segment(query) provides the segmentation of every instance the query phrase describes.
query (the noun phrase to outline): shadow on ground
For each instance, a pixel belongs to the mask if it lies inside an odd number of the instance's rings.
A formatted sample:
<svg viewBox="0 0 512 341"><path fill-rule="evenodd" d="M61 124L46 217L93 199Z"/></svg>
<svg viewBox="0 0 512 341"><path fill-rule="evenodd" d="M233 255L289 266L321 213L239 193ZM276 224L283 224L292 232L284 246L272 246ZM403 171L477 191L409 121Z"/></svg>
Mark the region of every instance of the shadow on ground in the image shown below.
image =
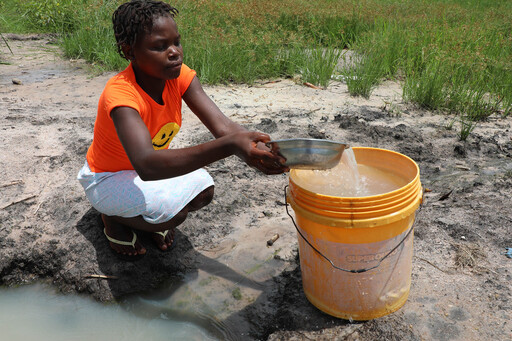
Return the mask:
<svg viewBox="0 0 512 341"><path fill-rule="evenodd" d="M133 297L142 298L146 295L152 299L159 298L163 299L173 296L185 284L184 277L193 278L199 269L206 271L216 276L220 276L234 283L261 291L261 295L252 303L221 321L215 318L215 312L204 310L198 315L176 311L172 309L164 308L149 314L157 316L165 314L167 318L187 320L219 333L221 337L236 340L245 340L249 339L264 340L277 331L315 331L338 326L351 325L348 321L338 319L325 314L318 310L308 302L302 290L300 269L298 265L293 269L286 271L264 282L256 282L225 265L196 251L187 236L176 229L176 245L168 252L161 252L152 242L148 236L138 234L148 251L142 259L130 262L119 259L111 249L103 234L98 212L92 208L77 222L76 228L91 244L95 248L98 267L102 273L117 278L107 281L108 288L117 302L132 302L125 305L135 313L140 303L134 303ZM150 309L145 309L147 315Z"/></svg>

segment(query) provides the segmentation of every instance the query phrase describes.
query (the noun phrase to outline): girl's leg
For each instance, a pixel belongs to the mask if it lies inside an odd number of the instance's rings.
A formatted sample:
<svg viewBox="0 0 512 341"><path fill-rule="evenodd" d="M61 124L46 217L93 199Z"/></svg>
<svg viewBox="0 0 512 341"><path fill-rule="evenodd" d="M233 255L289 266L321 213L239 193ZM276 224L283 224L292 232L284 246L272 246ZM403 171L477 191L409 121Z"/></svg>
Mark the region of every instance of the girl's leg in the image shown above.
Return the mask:
<svg viewBox="0 0 512 341"><path fill-rule="evenodd" d="M172 243L174 236L174 228L184 221L189 211L194 211L206 205L213 199L213 179L203 168L182 176L173 178L153 181L142 181L135 171L130 170L115 172L93 173L86 162L80 171L77 177L83 187L90 202L102 215L107 236L118 241L131 243L134 238L132 229L153 232L169 231L165 237L160 234L152 233L159 247L163 250L167 249ZM136 241L134 246L128 245L120 245L111 241L111 247L122 254L142 254L147 251ZM185 207L182 203L188 203Z"/></svg>
<svg viewBox="0 0 512 341"><path fill-rule="evenodd" d="M131 218L127 218L116 216L107 216L102 213L102 218L105 224L106 233L113 238L124 241L129 241L132 237L131 231L125 227L148 232L157 232L170 231L164 238L162 235L154 233L152 236L160 249L165 250L172 245L174 238L174 229L184 222L189 212L195 211L207 205L212 201L214 193L214 186L210 186L200 193L192 200L177 214L171 219L166 222L155 224L149 223L140 216ZM126 246L113 243L110 243L111 247L118 252L129 255L142 254L146 252L145 248L136 241L135 250L130 246Z"/></svg>

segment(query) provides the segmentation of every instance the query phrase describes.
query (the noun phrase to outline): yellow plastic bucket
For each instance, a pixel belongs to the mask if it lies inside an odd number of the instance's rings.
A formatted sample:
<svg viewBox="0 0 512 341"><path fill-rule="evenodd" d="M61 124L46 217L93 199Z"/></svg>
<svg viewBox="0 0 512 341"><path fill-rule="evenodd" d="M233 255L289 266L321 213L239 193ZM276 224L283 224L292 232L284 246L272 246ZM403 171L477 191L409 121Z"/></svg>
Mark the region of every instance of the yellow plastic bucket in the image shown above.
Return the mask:
<svg viewBox="0 0 512 341"><path fill-rule="evenodd" d="M418 166L413 160L403 154L383 149L358 147L353 149L357 163L388 171L403 179L407 184L397 190L379 195L363 197L337 197L319 194L306 190L295 183L296 170L291 171L289 177L289 186L286 190L286 200L291 206L295 213L294 223L298 233L300 261L303 287L306 296L313 305L330 315L351 320L368 320L384 316L397 310L406 302L410 290L413 247L413 226L416 212L422 200L422 190Z"/></svg>

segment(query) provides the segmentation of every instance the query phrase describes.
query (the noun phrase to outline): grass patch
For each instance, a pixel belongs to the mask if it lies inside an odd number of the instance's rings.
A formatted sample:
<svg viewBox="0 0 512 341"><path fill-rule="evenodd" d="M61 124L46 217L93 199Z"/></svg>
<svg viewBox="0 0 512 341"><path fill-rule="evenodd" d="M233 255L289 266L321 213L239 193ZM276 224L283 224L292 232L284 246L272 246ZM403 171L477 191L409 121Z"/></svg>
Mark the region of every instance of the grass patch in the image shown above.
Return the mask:
<svg viewBox="0 0 512 341"><path fill-rule="evenodd" d="M368 53L364 53L361 55L356 57L356 62L347 62L349 65L342 68L341 72L348 88L349 93L353 96L361 96L365 98L369 98L373 90L379 83L382 76L381 61L374 59L375 55Z"/></svg>
<svg viewBox="0 0 512 341"><path fill-rule="evenodd" d="M240 300L242 299L242 295L241 291L239 287L236 287L236 288L232 290L232 295L235 300Z"/></svg>
<svg viewBox="0 0 512 341"><path fill-rule="evenodd" d="M333 75L342 54L342 50L330 47L325 48L320 46L311 50L304 51L298 47L295 53L301 57L295 59L296 64L304 82L308 82L326 88ZM301 58L303 55L307 56L307 59ZM287 59L293 61L293 58Z"/></svg>
<svg viewBox="0 0 512 341"><path fill-rule="evenodd" d="M445 91L446 74L444 70L444 65L439 58L434 57L428 61L422 69L414 68L410 66L407 70L405 80L403 86L403 96L405 100L416 103L425 109L435 110L443 106L445 99L444 89Z"/></svg>
<svg viewBox="0 0 512 341"><path fill-rule="evenodd" d="M123 69L128 65L127 61L120 57L117 51L111 23L111 15L118 5L118 1L107 1L97 4L91 4L88 8L87 13L87 17L79 28L62 34L60 43L64 50L66 56L70 58L81 58L86 60L105 70L119 70Z"/></svg>
<svg viewBox="0 0 512 341"><path fill-rule="evenodd" d="M254 0L210 0L198 1L176 0L171 3L181 11L177 20L183 39L186 63L195 68L202 82L211 84L233 82L251 83L258 79L301 76L303 81L324 87L328 85L342 50L348 48L355 53L357 63L348 63L339 71L347 83L350 93L355 96L370 97L373 90L382 80L395 79L403 83L404 99L428 109L456 113L463 122L477 122L496 112L504 116L512 114L512 1L470 0L362 0L358 1ZM113 11L124 0L3 0L0 4L0 33L50 32L59 34L66 57L83 58L106 70L119 70L128 65L116 52L110 19Z"/></svg>

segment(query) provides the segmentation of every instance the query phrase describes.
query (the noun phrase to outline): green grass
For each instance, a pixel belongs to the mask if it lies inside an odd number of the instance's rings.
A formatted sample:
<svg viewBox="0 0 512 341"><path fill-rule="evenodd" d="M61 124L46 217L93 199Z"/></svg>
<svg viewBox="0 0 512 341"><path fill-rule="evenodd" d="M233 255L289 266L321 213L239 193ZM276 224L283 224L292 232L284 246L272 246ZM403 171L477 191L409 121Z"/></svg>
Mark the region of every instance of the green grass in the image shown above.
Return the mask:
<svg viewBox="0 0 512 341"><path fill-rule="evenodd" d="M308 59L298 59L297 65L303 81L322 86L322 87L326 88L333 74L342 54L342 50L331 47L325 47L320 46L310 50L306 50L304 53Z"/></svg>
<svg viewBox="0 0 512 341"><path fill-rule="evenodd" d="M118 5L118 2L112 1L105 1L97 5L91 5L87 13L87 17L79 28L62 34L61 44L67 57L74 58L82 58L96 65L100 68L107 70L117 70L124 69L129 63L118 55L115 45L115 39L113 33L111 21L111 16L113 12Z"/></svg>
<svg viewBox="0 0 512 341"><path fill-rule="evenodd" d="M350 94L354 96L361 96L365 98L369 98L373 90L379 83L383 75L383 60L375 58L377 56L369 52L360 51L356 56L352 56L350 61L346 61L341 70L342 75L347 85Z"/></svg>
<svg viewBox="0 0 512 341"><path fill-rule="evenodd" d="M496 113L504 116L512 114L512 0L316 0L205 0L199 1L177 0L170 2L181 11L177 19L184 46L185 62L196 70L202 82L213 84L231 82L251 83L258 79L301 76L303 80L326 88L333 73L339 73L346 82L350 93L355 96L370 97L374 88L385 79L396 79L403 84L403 96L407 101L432 110L458 114L461 122L476 122ZM58 33L66 55L71 58L83 58L106 70L119 70L126 66L126 62L117 55L110 22L111 13L123 0L3 0L0 4L0 32L7 33L47 32ZM348 63L340 70L335 70L338 59L346 47L355 53L353 59L358 63Z"/></svg>

